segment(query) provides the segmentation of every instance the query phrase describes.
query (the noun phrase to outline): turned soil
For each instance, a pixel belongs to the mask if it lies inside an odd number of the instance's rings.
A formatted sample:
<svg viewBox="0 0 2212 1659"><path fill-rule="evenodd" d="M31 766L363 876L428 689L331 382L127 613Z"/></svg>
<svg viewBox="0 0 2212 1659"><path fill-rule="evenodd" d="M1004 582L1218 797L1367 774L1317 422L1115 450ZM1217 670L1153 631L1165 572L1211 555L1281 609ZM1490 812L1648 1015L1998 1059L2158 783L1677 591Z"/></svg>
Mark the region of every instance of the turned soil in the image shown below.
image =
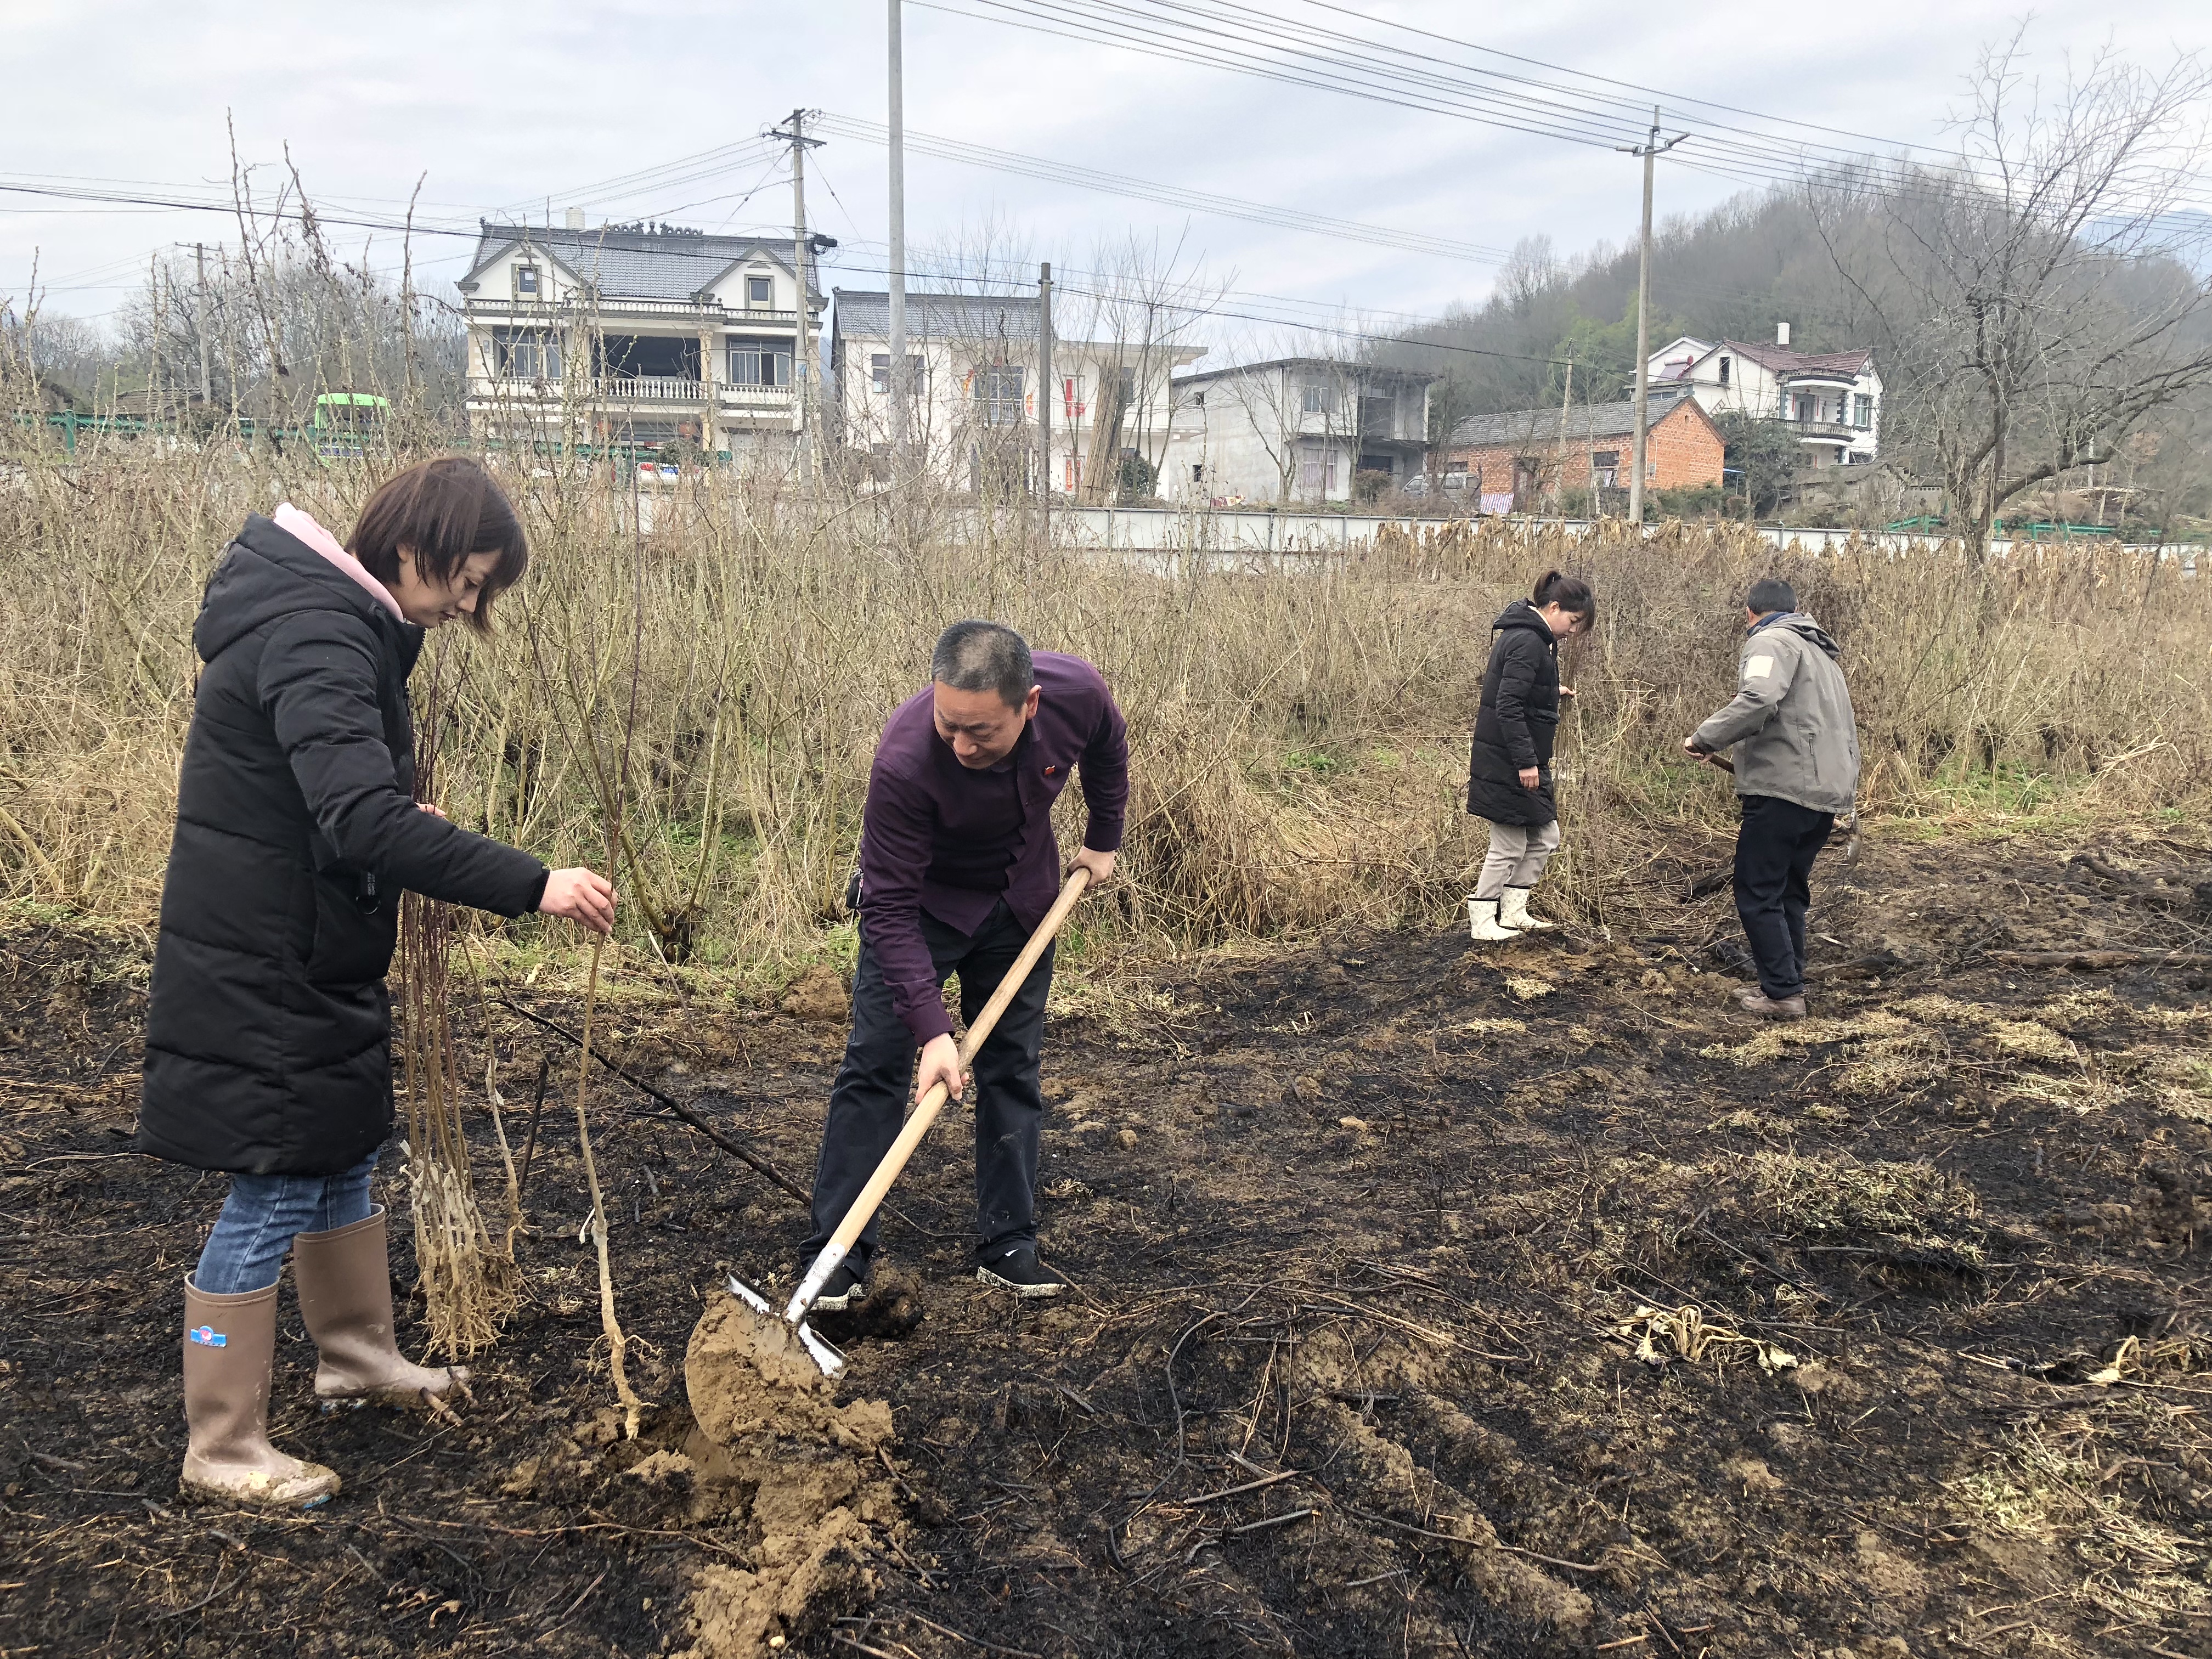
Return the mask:
<svg viewBox="0 0 2212 1659"><path fill-rule="evenodd" d="M728 1274L788 1291L805 1228L792 1199L615 1077L595 1079L595 1132L633 1379L653 1407L632 1441L613 1407L572 1114L545 1111L526 1200L522 1306L477 1373L462 1422L314 1410L310 1348L286 1291L271 1426L278 1444L338 1468L345 1491L321 1511L276 1518L179 1504L179 1289L225 1183L131 1153L143 942L17 918L0 942L0 1653L19 1655L721 1654L1100 1655L2212 1653L2212 1377L2203 1246L2212 1233L2212 1035L2201 964L2142 961L2084 973L2004 962L2006 951L2203 948L2205 848L2111 835L2091 865L2027 839L1944 845L1896 828L1822 860L1813 1021L1758 1027L1725 994L1743 965L1723 896L1680 903L1676 924L1631 938L1570 930L1496 949L1451 933L1346 935L1262 952L1195 957L1079 999L1048 1034L1044 1249L1075 1285L1058 1304L1018 1304L972 1282L966 1125L949 1115L894 1196L872 1299L824 1328L852 1359L802 1446L725 1388L692 1419L686 1349ZM830 987L769 1011L625 994L608 1017L612 1057L804 1184L843 1034ZM518 1144L541 1054L573 1081L573 1050L495 1007L489 1030ZM573 998L518 985L517 1001L565 1023ZM474 1136L487 1197L500 1168L487 1116ZM458 1011L468 1054L487 1040L481 1007ZM403 1341L421 1343L420 1304L402 1300ZM414 1281L403 1216L394 1276Z"/></svg>

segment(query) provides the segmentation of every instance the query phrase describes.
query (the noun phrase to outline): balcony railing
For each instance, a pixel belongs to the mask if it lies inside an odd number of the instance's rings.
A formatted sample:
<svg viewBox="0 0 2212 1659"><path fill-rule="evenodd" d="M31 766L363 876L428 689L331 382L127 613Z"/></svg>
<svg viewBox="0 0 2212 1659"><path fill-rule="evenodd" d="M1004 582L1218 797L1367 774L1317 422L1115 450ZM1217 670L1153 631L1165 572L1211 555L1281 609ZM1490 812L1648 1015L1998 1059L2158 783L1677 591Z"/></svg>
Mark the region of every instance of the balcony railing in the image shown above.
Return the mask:
<svg viewBox="0 0 2212 1659"><path fill-rule="evenodd" d="M604 297L596 301L574 299L556 302L534 299L481 296L469 299L465 309L471 317L552 320L586 315L613 319L643 317L678 320L704 318L734 325L793 326L797 319L795 312L708 304L704 306L684 301Z"/></svg>
<svg viewBox="0 0 2212 1659"><path fill-rule="evenodd" d="M588 401L630 403L647 402L702 402L708 396L707 383L694 378L665 376L606 377L573 390ZM570 384L560 380L483 379L471 380L471 396L483 399L557 404L572 393Z"/></svg>
<svg viewBox="0 0 2212 1659"><path fill-rule="evenodd" d="M792 387L707 382L685 377L643 376L604 378L591 384L590 389L575 388L587 404L703 403L713 394L722 407L735 410L770 410L788 412L793 398ZM571 392L562 381L473 377L469 395L476 400L558 406Z"/></svg>
<svg viewBox="0 0 2212 1659"><path fill-rule="evenodd" d="M641 375L631 377L609 377L598 381L596 395L602 399L615 401L660 402L699 402L709 396L708 384L697 378Z"/></svg>
<svg viewBox="0 0 2212 1659"><path fill-rule="evenodd" d="M1808 442L1836 442L1849 443L1863 434L1860 429L1840 422L1793 419L1788 422L1800 441Z"/></svg>

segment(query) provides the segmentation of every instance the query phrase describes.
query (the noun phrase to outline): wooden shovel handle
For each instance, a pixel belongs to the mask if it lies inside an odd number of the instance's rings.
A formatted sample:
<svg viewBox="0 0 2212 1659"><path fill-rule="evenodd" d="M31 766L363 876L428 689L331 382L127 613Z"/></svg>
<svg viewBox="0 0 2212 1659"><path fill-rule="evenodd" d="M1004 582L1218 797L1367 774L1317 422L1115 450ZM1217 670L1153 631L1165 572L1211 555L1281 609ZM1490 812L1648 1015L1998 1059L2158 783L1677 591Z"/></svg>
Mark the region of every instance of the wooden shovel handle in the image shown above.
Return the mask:
<svg viewBox="0 0 2212 1659"><path fill-rule="evenodd" d="M930 1089L907 1118L896 1139L825 1246L842 1258L853 1246L949 1098L947 1088L941 1082ZM988 1036L1091 882L1091 871L1079 867L1070 873L1054 903L970 1027L957 1052L963 1069Z"/></svg>

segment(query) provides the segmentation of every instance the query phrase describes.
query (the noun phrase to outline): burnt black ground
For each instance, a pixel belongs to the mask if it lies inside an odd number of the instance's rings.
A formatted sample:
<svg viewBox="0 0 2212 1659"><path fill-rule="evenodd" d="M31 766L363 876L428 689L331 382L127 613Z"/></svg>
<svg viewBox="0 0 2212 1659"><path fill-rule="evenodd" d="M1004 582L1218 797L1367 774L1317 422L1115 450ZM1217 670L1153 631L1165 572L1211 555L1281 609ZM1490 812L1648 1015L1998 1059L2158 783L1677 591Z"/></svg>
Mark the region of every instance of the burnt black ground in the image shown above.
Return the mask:
<svg viewBox="0 0 2212 1659"><path fill-rule="evenodd" d="M1765 1045L1723 997L1731 924L1711 899L1632 941L1566 933L1492 951L1453 933L1346 936L1255 955L1193 958L1058 1022L1048 1046L1047 1253L1079 1285L1058 1305L1012 1304L966 1278L969 1158L949 1118L899 1190L872 1310L842 1322L854 1365L845 1392L892 1402L907 1518L876 1558L872 1604L814 1608L788 1652L1117 1654L2212 1652L2203 1241L2212 1224L2212 1097L2201 969L2148 966L2089 975L2003 965L1993 950L2196 939L2186 888L2114 887L2046 844L1944 844L1872 836L1856 870L1823 863L1816 1024ZM662 1407L641 1445L616 1437L571 1117L548 1110L529 1194L524 1308L487 1357L465 1425L312 1409L312 1354L286 1296L275 1425L280 1443L340 1468L347 1490L313 1517L270 1519L177 1504L179 1288L223 1183L128 1153L143 957L135 939L19 918L0 941L0 1653L641 1654L685 1647L684 1596L699 1564L745 1555L743 1527L692 1524L680 1494L622 1471L685 1432L680 1358L702 1295L729 1271L790 1285L802 1225L791 1200L616 1082L600 1086L598 1133L624 1319L650 1346L635 1380ZM804 1180L842 1033L836 1026L636 997L612 1013L612 1049ZM496 1027L508 1097L525 1095L544 1040L518 1022ZM2202 849L2113 840L2106 857L2135 868L2207 861ZM1695 1307L1710 1345L1649 1317Z"/></svg>

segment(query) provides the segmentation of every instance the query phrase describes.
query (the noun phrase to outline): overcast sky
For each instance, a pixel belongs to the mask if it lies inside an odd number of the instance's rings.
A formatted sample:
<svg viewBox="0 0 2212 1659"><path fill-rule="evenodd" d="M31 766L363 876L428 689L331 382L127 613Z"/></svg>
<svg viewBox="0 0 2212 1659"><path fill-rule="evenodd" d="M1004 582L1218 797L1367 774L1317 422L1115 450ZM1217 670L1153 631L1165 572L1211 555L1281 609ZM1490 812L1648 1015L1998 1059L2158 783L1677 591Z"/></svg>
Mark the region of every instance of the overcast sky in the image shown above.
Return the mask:
<svg viewBox="0 0 2212 1659"><path fill-rule="evenodd" d="M10 72L0 108L0 182L206 192L229 178L227 112L247 162L292 161L332 213L395 214L421 177L424 216L453 226L498 211L561 214L589 184L748 139L799 105L879 122L885 113L884 0L604 1L589 8L477 0L307 5L225 0L0 0ZM1570 252L1633 232L1639 177L1627 155L1061 39L910 5L906 12L907 118L913 130L1237 198L1502 247L1540 233ZM1353 9L1637 85L1916 143L1938 143L1979 45L2011 29L2019 9L1981 0L1871 0L1826 10L1741 0L1670 8L1575 0L1536 8L1438 0L1345 0ZM987 222L1006 250L1083 271L1102 240L1137 229L1237 289L1375 313L1429 313L1487 290L1492 266L1208 216L911 155L908 234L917 246L975 241ZM236 234L221 215L59 202L0 191L0 299L22 296L36 250L53 311L102 316L142 281L150 250ZM2107 41L2149 64L2212 43L2212 10L2200 0L2141 0L2119 15L2109 3L2052 0L2039 10L2030 40L2046 73ZM824 285L880 289L885 197L883 149L843 137L813 155L809 207L817 228L846 241ZM730 231L789 224L790 193L782 166L749 154L718 177L597 203L592 220L645 216ZM1661 213L1695 210L1742 188L1740 182L1662 165ZM420 246L418 271L448 282L466 269L467 240L434 236ZM1255 0L1271 9L1327 21L1296 0Z"/></svg>

